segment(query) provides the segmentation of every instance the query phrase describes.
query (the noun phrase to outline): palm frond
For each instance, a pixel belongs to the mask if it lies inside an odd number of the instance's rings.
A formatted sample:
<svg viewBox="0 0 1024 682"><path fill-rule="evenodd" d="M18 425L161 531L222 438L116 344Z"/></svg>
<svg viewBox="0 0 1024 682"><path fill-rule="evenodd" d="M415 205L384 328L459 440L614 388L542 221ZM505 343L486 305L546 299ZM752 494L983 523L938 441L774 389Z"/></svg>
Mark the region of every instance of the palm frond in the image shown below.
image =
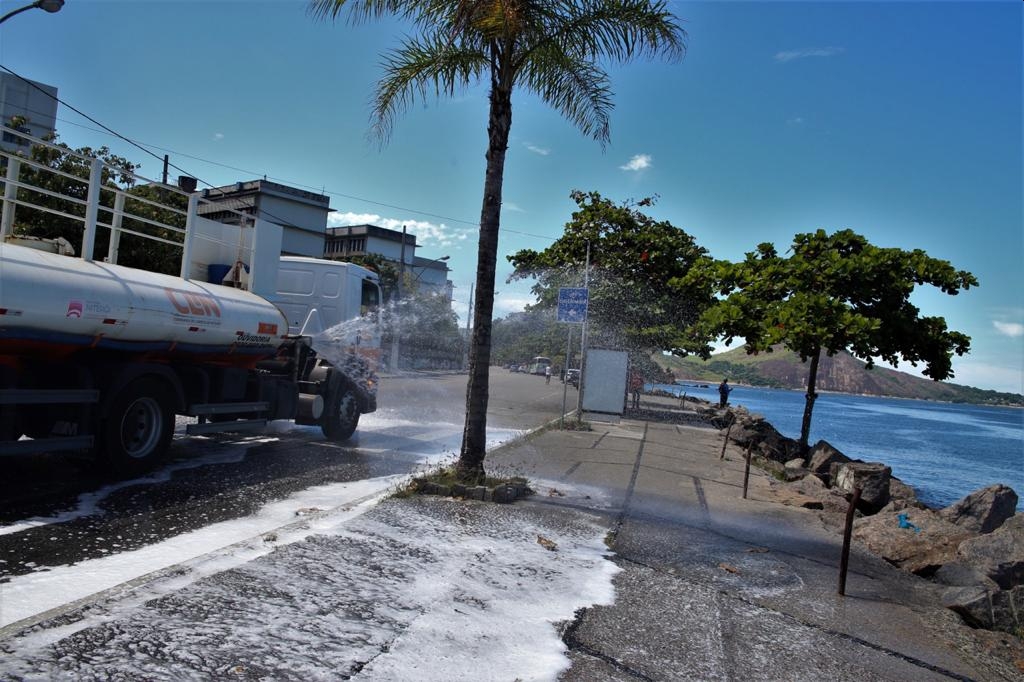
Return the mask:
<svg viewBox="0 0 1024 682"><path fill-rule="evenodd" d="M436 33L432 36L421 40L408 38L402 46L386 54L383 65L385 74L378 83L371 116L373 133L383 143L389 139L395 120L417 100L425 100L429 97L452 96L479 80L490 63L486 53L471 45L454 44L444 35Z"/></svg>
<svg viewBox="0 0 1024 682"><path fill-rule="evenodd" d="M531 53L532 58L523 64L520 82L535 93L572 123L584 134L597 140L603 146L610 140L609 119L613 105L609 79L605 71L589 60L573 57L550 45L545 49L539 49Z"/></svg>

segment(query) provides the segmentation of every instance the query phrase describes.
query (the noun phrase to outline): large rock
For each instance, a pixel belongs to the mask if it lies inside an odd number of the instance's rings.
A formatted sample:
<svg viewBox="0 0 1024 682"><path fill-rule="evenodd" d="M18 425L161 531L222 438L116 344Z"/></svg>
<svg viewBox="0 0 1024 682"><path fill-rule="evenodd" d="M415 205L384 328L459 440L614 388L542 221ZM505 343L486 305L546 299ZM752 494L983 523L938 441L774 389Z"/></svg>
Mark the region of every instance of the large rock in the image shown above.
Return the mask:
<svg viewBox="0 0 1024 682"><path fill-rule="evenodd" d="M994 532L967 539L958 546L957 555L961 561L975 567L994 581L1005 591L1024 584L1024 514L1013 516Z"/></svg>
<svg viewBox="0 0 1024 682"><path fill-rule="evenodd" d="M850 462L851 459L825 441L820 439L810 450L807 468L816 475L822 478L828 478L833 463L843 463Z"/></svg>
<svg viewBox="0 0 1024 682"><path fill-rule="evenodd" d="M781 435L771 424L759 416L746 414L737 410L736 415L736 421L729 432L730 439L738 445L745 448L749 445L754 453L780 463L784 463L790 460L798 454L799 444L794 440Z"/></svg>
<svg viewBox="0 0 1024 682"><path fill-rule="evenodd" d="M889 485L891 477L891 468L881 463L851 462L832 465L832 482L833 487L845 493L852 494L855 488L860 488L862 492L858 506L859 510L866 514L874 514L882 510L890 500L890 494Z"/></svg>
<svg viewBox="0 0 1024 682"><path fill-rule="evenodd" d="M992 629L994 622L991 595L990 591L978 586L949 587L942 595L943 606L952 610L960 615L968 625L977 628Z"/></svg>
<svg viewBox="0 0 1024 682"><path fill-rule="evenodd" d="M913 488L899 479L892 476L889 484L890 498L889 506L896 510L902 510L909 507L918 508L923 508L926 506L919 501Z"/></svg>
<svg viewBox="0 0 1024 682"><path fill-rule="evenodd" d="M972 532L948 522L931 510L909 508L902 511L888 511L855 520L853 537L871 551L892 564L919 575L929 577L944 565L955 561L958 557L958 548L964 541L976 536ZM900 527L900 514L905 514L908 522L918 529Z"/></svg>
<svg viewBox="0 0 1024 682"><path fill-rule="evenodd" d="M1003 484L995 484L971 493L957 502L943 509L939 513L950 522L980 533L990 533L1000 526L1004 521L1014 515L1018 500L1016 492Z"/></svg>

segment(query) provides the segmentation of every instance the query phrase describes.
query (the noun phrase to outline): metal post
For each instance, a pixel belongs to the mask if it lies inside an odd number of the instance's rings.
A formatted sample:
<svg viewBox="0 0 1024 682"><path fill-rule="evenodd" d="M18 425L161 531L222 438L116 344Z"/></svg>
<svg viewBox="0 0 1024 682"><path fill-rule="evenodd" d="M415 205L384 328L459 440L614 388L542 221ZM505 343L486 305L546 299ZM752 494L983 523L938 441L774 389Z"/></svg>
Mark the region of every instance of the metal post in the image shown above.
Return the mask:
<svg viewBox="0 0 1024 682"><path fill-rule="evenodd" d="M748 443L745 455L745 465L743 487L743 499L747 499L751 459L752 443Z"/></svg>
<svg viewBox="0 0 1024 682"><path fill-rule="evenodd" d="M589 274L590 252L590 241L587 240L584 287L587 291L588 308L584 317L581 334L581 362L577 402L577 415L578 419L582 419L583 412L582 410L585 385L584 379L586 366L586 360L587 338L589 311Z"/></svg>
<svg viewBox="0 0 1024 682"><path fill-rule="evenodd" d="M853 524L856 507L860 500L862 492L861 488L855 486L848 508L845 521L842 551L840 562L840 568L838 590L839 596L845 596L845 591Z"/></svg>
<svg viewBox="0 0 1024 682"><path fill-rule="evenodd" d="M406 226L403 225L400 253L399 275L393 307L393 320L394 318L392 337L391 360L391 365L392 371L398 371L399 367L399 358L400 350L399 346L400 332L400 315L399 308L402 295L402 288L404 276L405 262Z"/></svg>
<svg viewBox="0 0 1024 682"><path fill-rule="evenodd" d="M720 457L720 460L724 460L727 446L728 444L732 426L733 426L736 420L735 414L730 412L731 419L728 425L724 440Z"/></svg>
<svg viewBox="0 0 1024 682"><path fill-rule="evenodd" d="M90 176L87 191L85 217L84 216L85 228L82 246L82 260L87 261L93 261L94 251L102 177L103 161L98 158L94 158L91 165Z"/></svg>
<svg viewBox="0 0 1024 682"><path fill-rule="evenodd" d="M560 415L560 429L564 428L564 418L566 403L566 399L567 395L569 362L571 349L573 328L570 324L568 332L567 349L563 371L563 396L562 407Z"/></svg>
<svg viewBox="0 0 1024 682"><path fill-rule="evenodd" d="M2 220L0 220L0 241L5 240L7 236L12 235L16 205L14 202L17 196L17 188L15 184L18 180L20 168L20 161L12 156L9 156L4 193L4 198L2 212Z"/></svg>
<svg viewBox="0 0 1024 682"><path fill-rule="evenodd" d="M162 183L167 186L168 182L169 155L165 154L163 158L163 162Z"/></svg>
<svg viewBox="0 0 1024 682"><path fill-rule="evenodd" d="M463 368L468 370L469 349L471 338L470 332L471 328L471 322L473 314L473 299L475 282L470 284L469 305L467 314L465 340L465 348L463 362Z"/></svg>
<svg viewBox="0 0 1024 682"><path fill-rule="evenodd" d="M125 203L125 194L121 192L117 192L115 199L114 211L111 223L111 235L108 249L107 262L111 264L117 264L118 260L119 245L121 236L121 229Z"/></svg>

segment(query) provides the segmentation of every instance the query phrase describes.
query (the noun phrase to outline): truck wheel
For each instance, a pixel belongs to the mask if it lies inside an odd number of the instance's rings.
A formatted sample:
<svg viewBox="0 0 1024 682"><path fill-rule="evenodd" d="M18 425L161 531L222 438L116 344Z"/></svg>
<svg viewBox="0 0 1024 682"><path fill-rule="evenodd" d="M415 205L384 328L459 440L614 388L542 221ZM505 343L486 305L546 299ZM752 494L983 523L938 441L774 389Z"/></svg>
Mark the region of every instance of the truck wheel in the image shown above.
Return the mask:
<svg viewBox="0 0 1024 682"><path fill-rule="evenodd" d="M174 425L174 412L170 393L164 383L154 378L142 377L129 383L118 392L111 402L107 417L101 428L101 451L107 467L118 476L132 476L143 472L157 464L164 456L171 441Z"/></svg>
<svg viewBox="0 0 1024 682"><path fill-rule="evenodd" d="M343 441L349 439L357 428L360 414L357 398L352 388L344 384L339 384L336 389L329 394L324 409L324 413L321 419L321 429L326 438L333 441Z"/></svg>

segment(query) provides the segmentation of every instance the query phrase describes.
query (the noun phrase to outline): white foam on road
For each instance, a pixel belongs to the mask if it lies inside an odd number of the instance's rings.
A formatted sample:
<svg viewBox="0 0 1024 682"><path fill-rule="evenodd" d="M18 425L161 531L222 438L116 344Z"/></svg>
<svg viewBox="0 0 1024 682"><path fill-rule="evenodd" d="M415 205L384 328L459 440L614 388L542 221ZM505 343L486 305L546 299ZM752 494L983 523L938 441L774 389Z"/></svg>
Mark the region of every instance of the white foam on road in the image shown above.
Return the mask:
<svg viewBox="0 0 1024 682"><path fill-rule="evenodd" d="M344 507L369 496L383 495L406 477L399 475L352 482L333 483L297 492L284 499L269 502L253 515L213 524L169 538L148 546L70 565L43 568L32 573L13 577L6 583L0 584L0 627L26 619L111 588L134 579L264 534L296 520L296 512L305 509L335 509ZM111 485L81 496L74 509L49 517L32 519L5 526L0 532L12 533L43 525L54 524L102 512L98 504L113 492L129 485L150 484L168 480L173 471L192 467L240 461L245 455L245 445L256 445L275 439L257 436L241 444L233 444L228 451L166 466L148 477ZM422 452L415 453L419 458L417 470L433 467L452 457L452 452L437 447L435 439L443 425L436 425L430 431L432 446L424 442ZM520 432L508 430L488 430L488 448L518 436ZM458 433L459 426L452 424L447 428Z"/></svg>
<svg viewBox="0 0 1024 682"><path fill-rule="evenodd" d="M270 554L209 576L173 591L162 590L121 609L107 609L103 617L83 620L58 633L37 630L6 643L0 671L30 679L62 678L176 680L232 677L287 679L445 680L469 677L481 680L555 680L570 664L555 624L572 619L577 609L614 601L613 579L618 571L603 543L604 529L586 515L566 513L555 521L524 508L443 499L390 502L356 518L321 517L308 541L289 544Z"/></svg>

